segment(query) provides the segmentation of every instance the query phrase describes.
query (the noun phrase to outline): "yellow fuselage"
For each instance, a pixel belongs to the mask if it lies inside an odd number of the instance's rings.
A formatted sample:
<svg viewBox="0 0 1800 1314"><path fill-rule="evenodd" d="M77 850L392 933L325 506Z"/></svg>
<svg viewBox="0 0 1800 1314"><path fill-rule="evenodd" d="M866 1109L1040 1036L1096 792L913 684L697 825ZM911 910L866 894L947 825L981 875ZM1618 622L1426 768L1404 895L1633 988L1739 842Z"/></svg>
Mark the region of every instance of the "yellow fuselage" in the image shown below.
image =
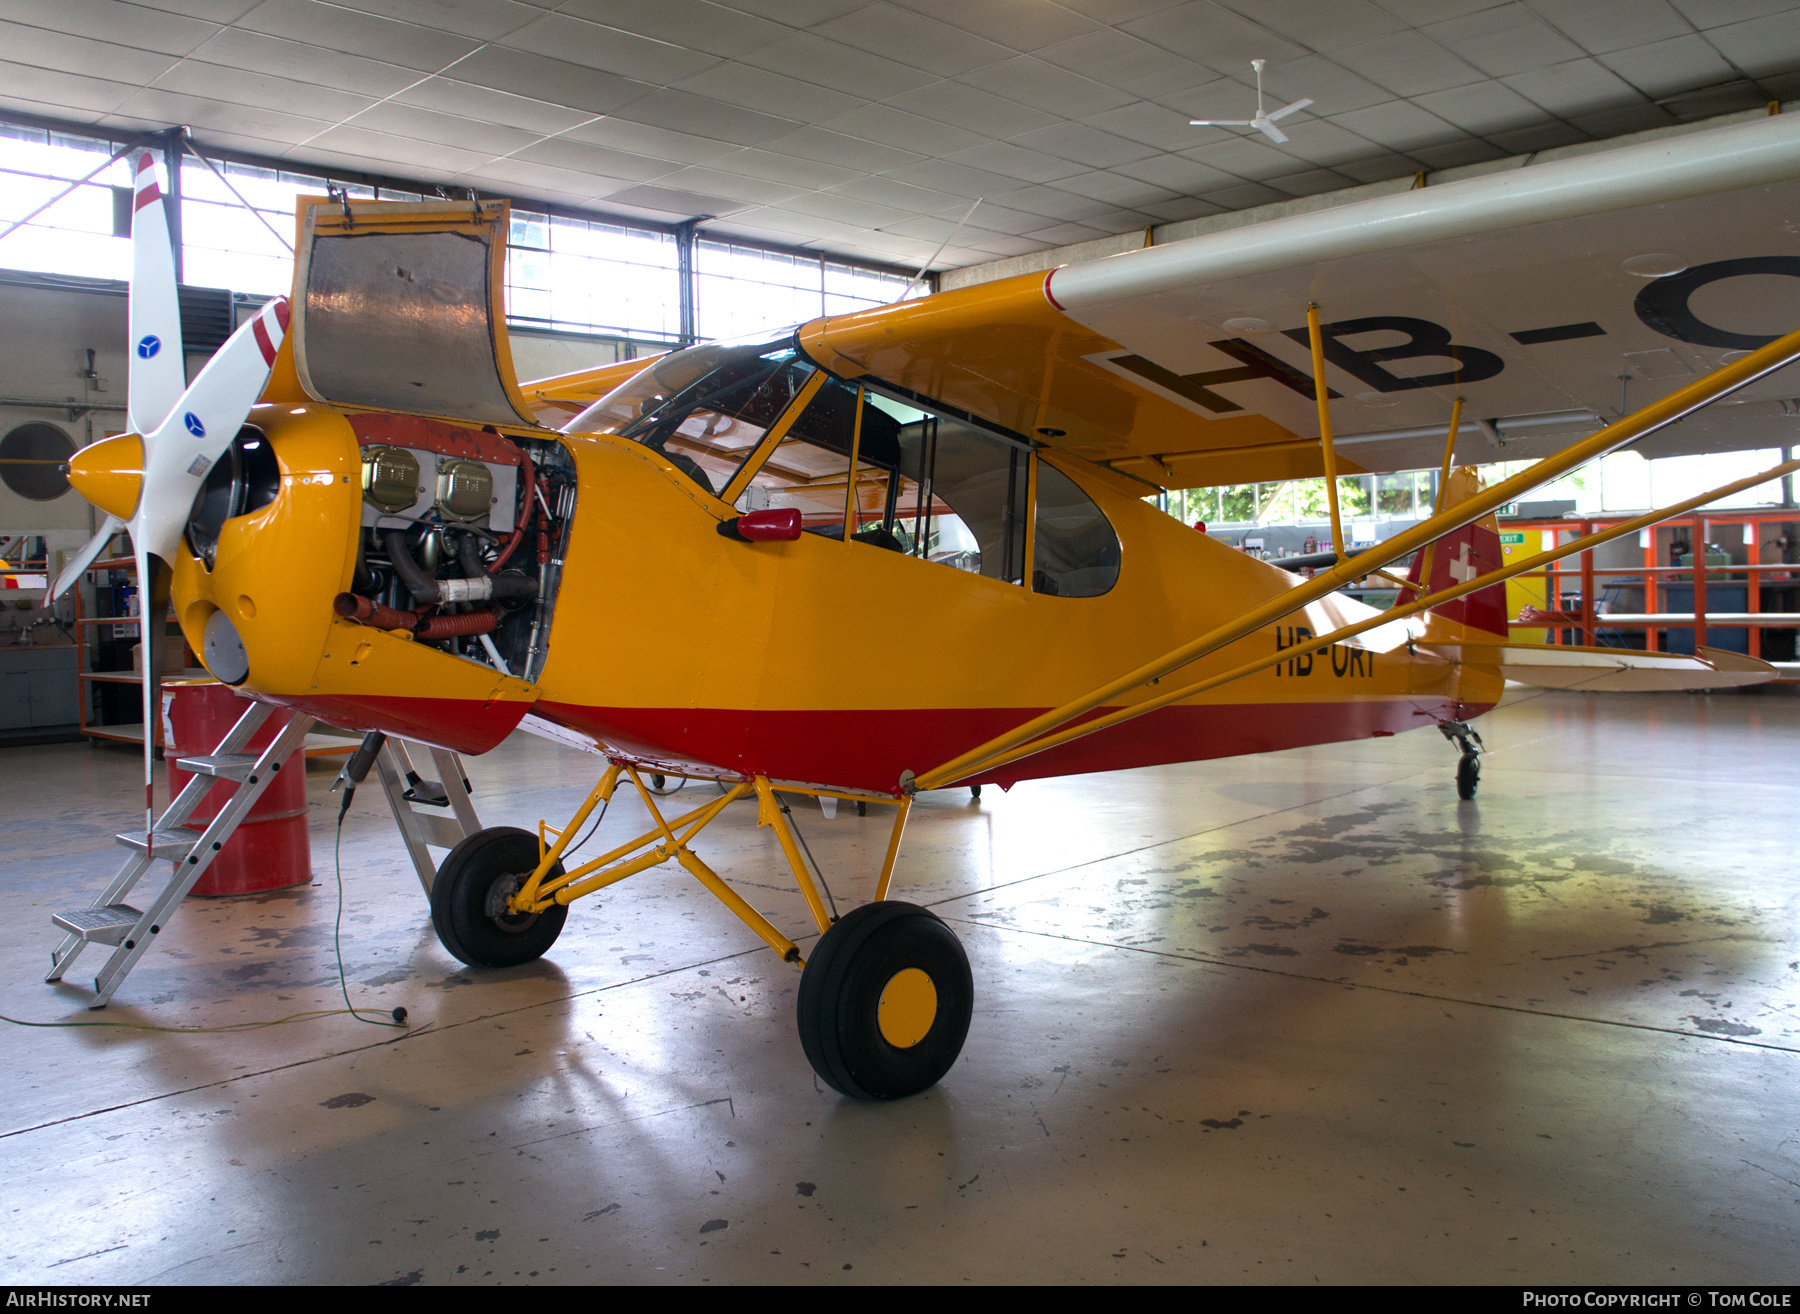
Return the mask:
<svg viewBox="0 0 1800 1314"><path fill-rule="evenodd" d="M922 772L1047 708L1069 701L1292 586L1295 577L1198 534L1146 504L1130 481L1074 458L1037 453L1078 483L1108 517L1123 546L1117 585L1101 597L1061 598L866 544L804 534L794 542L734 542L716 531L735 512L650 449L607 434L564 436L578 476L573 524L541 676L531 683L412 638L337 617L332 599L352 586L362 511L359 443L339 407L265 403L251 415L281 464L281 490L270 506L225 522L211 571L184 548L175 565L176 615L196 652L213 611L226 610L250 660L244 692L312 711L327 720L477 752L493 746L529 712L637 761L894 793L903 770ZM1372 631L1350 646L1283 663L1194 700L1008 766L985 778L1000 780L1238 754L1401 731L1484 710L1499 697L1499 676L1409 651L1405 622ZM1329 598L1178 673L1183 684L1370 614L1353 601Z"/></svg>

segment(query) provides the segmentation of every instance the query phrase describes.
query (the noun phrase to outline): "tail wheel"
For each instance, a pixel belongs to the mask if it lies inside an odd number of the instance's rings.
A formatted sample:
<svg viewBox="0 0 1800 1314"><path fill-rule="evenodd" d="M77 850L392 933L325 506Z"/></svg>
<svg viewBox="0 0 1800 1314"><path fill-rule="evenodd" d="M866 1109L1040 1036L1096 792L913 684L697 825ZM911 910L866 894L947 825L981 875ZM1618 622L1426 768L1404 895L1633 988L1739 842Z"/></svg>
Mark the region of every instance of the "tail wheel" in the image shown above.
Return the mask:
<svg viewBox="0 0 1800 1314"><path fill-rule="evenodd" d="M673 794L684 788L688 782L686 777L680 778L674 785L670 785L666 776L661 773L649 773L644 778L650 792L659 796L665 796Z"/></svg>
<svg viewBox="0 0 1800 1314"><path fill-rule="evenodd" d="M1480 759L1475 753L1467 753L1460 758L1456 774L1458 797L1464 800L1471 800L1476 796L1480 775Z"/></svg>
<svg viewBox="0 0 1800 1314"><path fill-rule="evenodd" d="M940 919L926 909L895 900L861 906L835 923L820 940L802 975L798 1005L799 1030L806 1056L820 1078L841 1094L861 1099L896 1099L926 1090L944 1076L961 1052L972 1014L972 975L960 941Z"/></svg>
<svg viewBox="0 0 1800 1314"><path fill-rule="evenodd" d="M465 964L480 967L508 967L535 960L548 951L558 937L566 919L568 907L559 904L541 913L517 915L507 912L507 902L536 868L539 854L537 836L515 827L492 827L468 837L453 848L436 873L431 895L432 923L445 949ZM560 862L550 871L552 876L563 874Z"/></svg>

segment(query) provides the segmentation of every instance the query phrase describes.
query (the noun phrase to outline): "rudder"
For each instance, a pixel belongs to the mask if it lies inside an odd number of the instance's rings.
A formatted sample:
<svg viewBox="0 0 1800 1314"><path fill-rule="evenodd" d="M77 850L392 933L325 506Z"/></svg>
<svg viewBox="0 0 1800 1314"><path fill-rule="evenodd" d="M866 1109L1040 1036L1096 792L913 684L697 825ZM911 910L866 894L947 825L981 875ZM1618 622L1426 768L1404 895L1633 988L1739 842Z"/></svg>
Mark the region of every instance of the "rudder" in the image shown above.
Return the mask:
<svg viewBox="0 0 1800 1314"><path fill-rule="evenodd" d="M1504 558L1496 518L1491 514L1438 539L1416 554L1407 578L1414 588L1402 594L1401 603L1418 597L1421 572L1429 564L1430 575L1422 592L1431 593L1446 589L1502 567ZM1508 637L1506 593L1504 581L1431 609L1427 616L1504 639ZM1440 510L1448 510L1478 493L1484 485L1473 467L1459 467L1451 473Z"/></svg>

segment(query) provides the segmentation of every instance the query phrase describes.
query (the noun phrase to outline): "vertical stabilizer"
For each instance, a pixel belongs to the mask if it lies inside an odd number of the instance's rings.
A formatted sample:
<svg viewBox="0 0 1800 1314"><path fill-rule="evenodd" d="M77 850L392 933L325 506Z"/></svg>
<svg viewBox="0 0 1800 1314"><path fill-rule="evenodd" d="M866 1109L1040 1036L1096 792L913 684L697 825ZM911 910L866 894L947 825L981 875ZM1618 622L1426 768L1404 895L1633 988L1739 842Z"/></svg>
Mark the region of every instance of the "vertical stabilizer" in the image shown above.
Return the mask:
<svg viewBox="0 0 1800 1314"><path fill-rule="evenodd" d="M1496 519L1492 514L1440 538L1416 555L1407 578L1416 587L1426 569L1424 592L1430 593L1462 583L1503 566L1503 556ZM1505 584L1499 583L1433 609L1427 614L1436 627L1446 621L1462 630L1471 630L1505 639L1508 635ZM1467 500L1482 488L1482 480L1472 467L1459 467L1450 474L1441 511ZM1404 592L1398 601L1404 603L1419 595L1416 590Z"/></svg>

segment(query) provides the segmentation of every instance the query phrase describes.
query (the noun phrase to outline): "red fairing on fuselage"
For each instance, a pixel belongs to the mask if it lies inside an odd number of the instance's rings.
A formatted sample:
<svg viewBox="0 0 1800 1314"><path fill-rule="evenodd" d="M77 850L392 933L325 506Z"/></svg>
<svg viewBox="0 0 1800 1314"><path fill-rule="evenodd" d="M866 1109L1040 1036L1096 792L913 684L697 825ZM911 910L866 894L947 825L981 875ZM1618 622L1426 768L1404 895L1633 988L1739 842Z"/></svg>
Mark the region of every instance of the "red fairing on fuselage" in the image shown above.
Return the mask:
<svg viewBox="0 0 1800 1314"><path fill-rule="evenodd" d="M536 714L589 734L618 751L654 762L896 794L902 770L924 771L1025 722L1045 709L1024 708L831 711L779 711L607 708L540 701ZM1021 780L1211 759L1395 734L1452 717L1477 715L1489 706L1462 706L1438 697L1397 700L1174 706L970 778L966 783L1012 784Z"/></svg>

